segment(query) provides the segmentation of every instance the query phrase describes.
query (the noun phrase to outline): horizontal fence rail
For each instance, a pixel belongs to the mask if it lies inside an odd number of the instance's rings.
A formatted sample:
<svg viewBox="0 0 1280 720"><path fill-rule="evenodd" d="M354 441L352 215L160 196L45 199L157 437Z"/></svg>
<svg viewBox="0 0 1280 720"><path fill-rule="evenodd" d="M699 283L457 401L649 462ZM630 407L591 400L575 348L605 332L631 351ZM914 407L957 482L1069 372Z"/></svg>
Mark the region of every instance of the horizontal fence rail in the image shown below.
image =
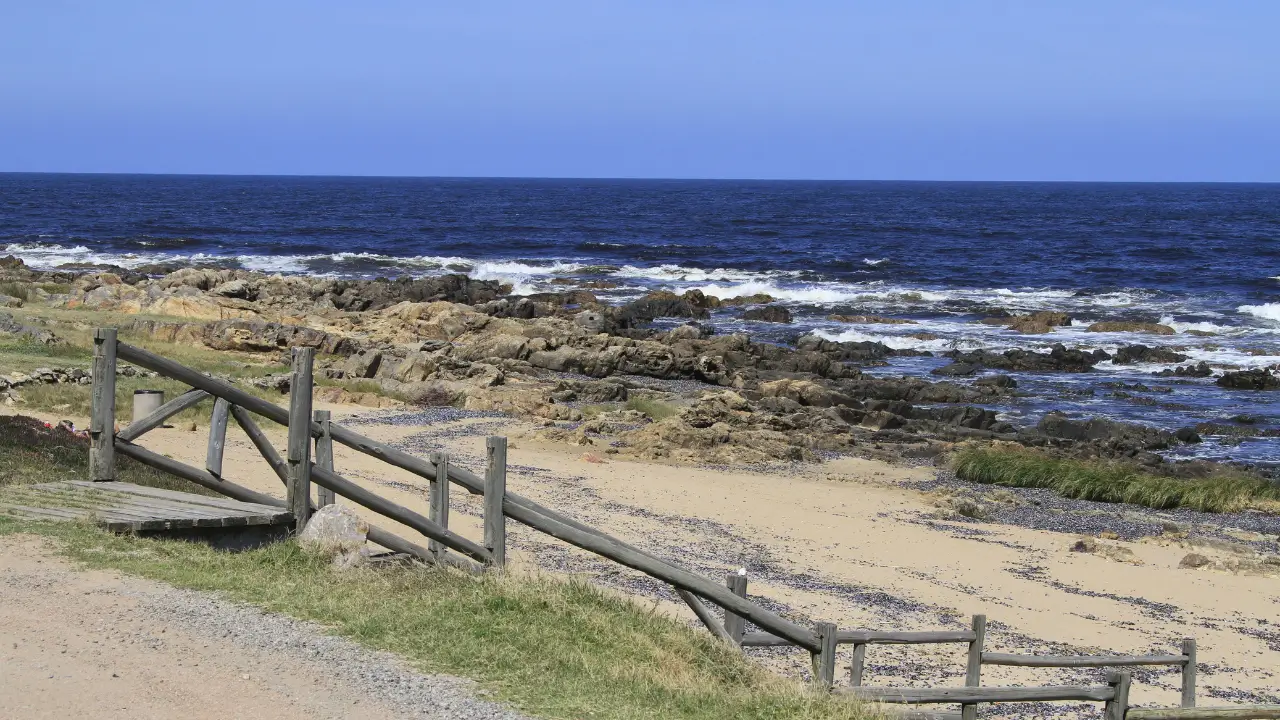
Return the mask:
<svg viewBox="0 0 1280 720"><path fill-rule="evenodd" d="M1170 708L1166 709L1130 709L1125 717L1129 720L1267 720L1280 719L1280 705L1263 705L1259 706L1237 707Z"/></svg>
<svg viewBox="0 0 1280 720"><path fill-rule="evenodd" d="M1093 668L1133 666L1170 665L1184 665L1188 658L1184 655L1141 656L1032 656L996 653L982 653L982 664L1021 667Z"/></svg>

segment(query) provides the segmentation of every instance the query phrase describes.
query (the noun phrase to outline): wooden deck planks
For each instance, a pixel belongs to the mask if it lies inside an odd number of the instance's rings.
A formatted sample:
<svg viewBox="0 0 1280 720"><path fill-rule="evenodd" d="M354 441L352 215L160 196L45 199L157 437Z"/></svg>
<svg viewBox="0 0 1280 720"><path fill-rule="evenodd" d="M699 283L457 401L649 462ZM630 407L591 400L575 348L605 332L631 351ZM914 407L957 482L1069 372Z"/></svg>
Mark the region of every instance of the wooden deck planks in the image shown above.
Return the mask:
<svg viewBox="0 0 1280 720"><path fill-rule="evenodd" d="M91 517L99 525L116 532L139 532L191 528L227 528L266 525L291 525L293 515L283 508L116 482L67 481L63 482L11 487L9 497L0 492L0 511L44 519L77 520Z"/></svg>

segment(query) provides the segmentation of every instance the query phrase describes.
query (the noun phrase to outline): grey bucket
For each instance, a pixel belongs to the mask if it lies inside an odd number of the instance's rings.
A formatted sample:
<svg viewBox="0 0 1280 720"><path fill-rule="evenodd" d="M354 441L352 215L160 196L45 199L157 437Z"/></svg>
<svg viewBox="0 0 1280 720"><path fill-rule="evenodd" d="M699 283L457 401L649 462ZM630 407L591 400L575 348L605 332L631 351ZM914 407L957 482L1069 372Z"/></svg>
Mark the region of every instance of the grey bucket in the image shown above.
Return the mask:
<svg viewBox="0 0 1280 720"><path fill-rule="evenodd" d="M156 410L164 404L164 391L158 390L134 390L133 399L132 422L136 422L150 414Z"/></svg>

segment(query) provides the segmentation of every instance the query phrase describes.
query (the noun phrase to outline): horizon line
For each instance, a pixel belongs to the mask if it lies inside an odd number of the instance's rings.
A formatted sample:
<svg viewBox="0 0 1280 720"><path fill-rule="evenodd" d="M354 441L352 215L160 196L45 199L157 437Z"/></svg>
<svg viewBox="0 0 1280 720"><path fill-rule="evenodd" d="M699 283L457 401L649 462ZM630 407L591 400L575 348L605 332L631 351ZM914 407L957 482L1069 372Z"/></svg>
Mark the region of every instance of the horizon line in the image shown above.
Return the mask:
<svg viewBox="0 0 1280 720"><path fill-rule="evenodd" d="M854 178L781 178L759 177L688 177L620 176L448 175L279 173L145 172L26 171L0 170L0 175L13 175L135 177L239 178L351 179L476 181L475 180L608 182L612 181L689 182L773 182L796 183L902 183L1039 184L1194 185L1280 185L1280 180L1072 180L1050 179L950 179Z"/></svg>

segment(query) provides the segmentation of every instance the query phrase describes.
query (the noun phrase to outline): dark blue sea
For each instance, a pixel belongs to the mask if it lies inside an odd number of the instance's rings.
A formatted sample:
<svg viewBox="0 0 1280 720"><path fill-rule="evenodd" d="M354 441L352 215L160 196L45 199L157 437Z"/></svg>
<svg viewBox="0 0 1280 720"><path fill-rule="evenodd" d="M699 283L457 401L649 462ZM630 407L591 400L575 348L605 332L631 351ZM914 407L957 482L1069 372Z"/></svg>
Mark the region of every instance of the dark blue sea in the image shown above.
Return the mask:
<svg viewBox="0 0 1280 720"><path fill-rule="evenodd" d="M551 180L145 176L0 174L0 254L14 254L41 268L88 261L134 267L157 262L230 265L269 272L362 277L457 273L508 281L517 293L559 289L590 280L614 285L597 293L618 302L656 288L697 289L723 297L763 292L776 297L796 314L796 323L784 326L745 322L730 310L713 319L722 331L744 331L764 340L785 342L806 331L841 340L878 340L903 349L1042 348L1054 343L1110 349L1133 343L1174 346L1194 361L1205 360L1220 371L1280 364L1280 185ZM1164 365L1113 367L1106 363L1087 376L1020 377L1031 396L999 409L1015 422L1034 422L1047 408L1110 416L1171 427L1257 415L1253 430L1280 429L1280 393L1224 391L1208 380L1171 382L1150 375ZM1048 335L1022 335L974 321L998 311L1068 311L1075 323ZM1280 439L1219 437L1185 452L1239 460L1280 461ZM1175 335L1085 332L1086 325L1102 319L1156 322L1175 328ZM905 325L845 324L826 319L832 313L888 315L915 321ZM926 374L943 359L901 358L874 373ZM1116 383L1159 386L1159 391L1117 387Z"/></svg>

